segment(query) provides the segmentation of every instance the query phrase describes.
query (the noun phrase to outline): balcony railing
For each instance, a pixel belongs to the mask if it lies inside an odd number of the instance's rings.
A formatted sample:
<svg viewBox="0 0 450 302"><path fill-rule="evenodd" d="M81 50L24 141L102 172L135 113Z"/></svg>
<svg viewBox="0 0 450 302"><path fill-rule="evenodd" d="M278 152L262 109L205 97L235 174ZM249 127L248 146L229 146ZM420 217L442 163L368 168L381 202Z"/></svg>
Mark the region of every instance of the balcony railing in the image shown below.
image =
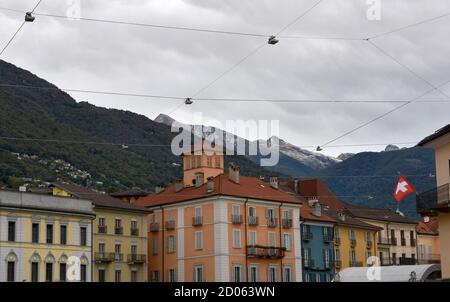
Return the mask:
<svg viewBox="0 0 450 302"><path fill-rule="evenodd" d="M313 238L313 233L309 232L303 232L302 235L303 240L312 240Z"/></svg>
<svg viewBox="0 0 450 302"><path fill-rule="evenodd" d="M341 238L339 237L335 237L334 240L335 245L340 245L341 243Z"/></svg>
<svg viewBox="0 0 450 302"><path fill-rule="evenodd" d="M391 245L397 246L395 245L397 245L397 238L391 238L390 241L391 241Z"/></svg>
<svg viewBox="0 0 450 302"><path fill-rule="evenodd" d="M435 215L436 212L441 211L449 211L450 195L450 184L446 184L439 187L434 188L430 190L417 195L416 198L416 207L418 212L424 215Z"/></svg>
<svg viewBox="0 0 450 302"><path fill-rule="evenodd" d="M280 259L284 258L285 252L286 249L282 247L272 247L253 245L248 245L247 248L247 257L252 258L265 258Z"/></svg>
<svg viewBox="0 0 450 302"><path fill-rule="evenodd" d="M340 260L335 260L335 267L337 268L341 268L342 264L342 261Z"/></svg>
<svg viewBox="0 0 450 302"><path fill-rule="evenodd" d="M291 228L292 228L293 224L293 220L291 219L283 218L282 221L282 227L286 229Z"/></svg>
<svg viewBox="0 0 450 302"><path fill-rule="evenodd" d="M410 246L412 247L416 247L416 239L412 238L410 240Z"/></svg>
<svg viewBox="0 0 450 302"><path fill-rule="evenodd" d="M441 255L439 254L427 254L425 255L419 255L419 259L417 260L417 264L440 264L441 262Z"/></svg>
<svg viewBox="0 0 450 302"><path fill-rule="evenodd" d="M323 241L327 243L333 242L333 235L331 234L324 234L323 237Z"/></svg>
<svg viewBox="0 0 450 302"><path fill-rule="evenodd" d="M355 247L357 242L356 239L352 238L350 240L350 245L351 247Z"/></svg>
<svg viewBox="0 0 450 302"><path fill-rule="evenodd" d="M256 216L249 216L248 219L248 225L251 226L257 226L259 224L258 217Z"/></svg>
<svg viewBox="0 0 450 302"><path fill-rule="evenodd" d="M271 228L273 228L277 227L277 218L267 218L267 226Z"/></svg>
<svg viewBox="0 0 450 302"><path fill-rule="evenodd" d="M363 265L363 263L358 261L352 261L352 259L349 263L349 267L362 267Z"/></svg>
<svg viewBox="0 0 450 302"><path fill-rule="evenodd" d="M175 228L175 220L169 220L165 222L166 228L168 230L174 230Z"/></svg>
<svg viewBox="0 0 450 302"><path fill-rule="evenodd" d="M241 215L237 215L233 214L232 217L232 224L238 225L243 223L243 216Z"/></svg>
<svg viewBox="0 0 450 302"><path fill-rule="evenodd" d="M153 232L158 232L160 228L159 223L155 222L151 222L153 223L150 223L150 231Z"/></svg>
<svg viewBox="0 0 450 302"><path fill-rule="evenodd" d="M144 254L128 254L127 257L127 263L130 264L141 264L146 262L146 255Z"/></svg>
<svg viewBox="0 0 450 302"><path fill-rule="evenodd" d="M123 227L115 227L115 234L118 235L123 235Z"/></svg>
<svg viewBox="0 0 450 302"><path fill-rule="evenodd" d="M114 261L115 257L114 259L115 254L114 253L96 252L98 253L94 253L94 258L95 262L99 263L103 263L110 262Z"/></svg>
<svg viewBox="0 0 450 302"><path fill-rule="evenodd" d="M196 216L192 218L192 226L202 226L203 224L203 216Z"/></svg>
<svg viewBox="0 0 450 302"><path fill-rule="evenodd" d="M130 235L133 236L139 236L139 228L131 228L130 231Z"/></svg>
<svg viewBox="0 0 450 302"><path fill-rule="evenodd" d="M314 260L312 259L303 258L303 264L305 268L314 268Z"/></svg>
<svg viewBox="0 0 450 302"><path fill-rule="evenodd" d="M385 237L381 237L381 239L379 236L378 240L378 244L381 245L391 245L391 241L390 239Z"/></svg>
<svg viewBox="0 0 450 302"><path fill-rule="evenodd" d="M105 225L101 226L103 225L99 225L98 228L98 233L101 234L106 234L107 232L107 226Z"/></svg>

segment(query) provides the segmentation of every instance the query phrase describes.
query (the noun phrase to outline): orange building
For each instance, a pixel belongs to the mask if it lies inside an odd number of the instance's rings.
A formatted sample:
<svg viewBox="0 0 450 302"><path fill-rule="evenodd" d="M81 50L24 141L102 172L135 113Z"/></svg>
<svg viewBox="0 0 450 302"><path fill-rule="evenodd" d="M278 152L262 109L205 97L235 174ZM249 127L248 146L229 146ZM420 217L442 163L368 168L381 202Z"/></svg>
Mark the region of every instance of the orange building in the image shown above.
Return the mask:
<svg viewBox="0 0 450 302"><path fill-rule="evenodd" d="M167 188L158 188L157 193L137 200L135 204L147 207L154 212L149 217L148 249L149 253L149 280L155 281L200 282L233 282L259 281L263 282L290 281L302 281L301 260L300 211L301 202L298 198L278 189L278 180L273 176L269 184L256 178L240 176L239 168L230 164L228 175L224 174L223 165L223 155L191 154L183 154L184 178Z"/></svg>

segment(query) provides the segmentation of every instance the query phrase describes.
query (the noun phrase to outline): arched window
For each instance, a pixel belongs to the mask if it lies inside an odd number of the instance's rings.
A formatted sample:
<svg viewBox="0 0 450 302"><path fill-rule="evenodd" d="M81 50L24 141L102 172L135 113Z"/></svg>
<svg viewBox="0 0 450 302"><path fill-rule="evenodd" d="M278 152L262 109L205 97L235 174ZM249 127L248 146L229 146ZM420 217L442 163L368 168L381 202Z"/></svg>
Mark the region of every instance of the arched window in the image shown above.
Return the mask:
<svg viewBox="0 0 450 302"><path fill-rule="evenodd" d="M18 260L18 258L16 254L12 251L10 251L5 260L7 264L7 274L6 278L7 282L12 282L16 281L16 264Z"/></svg>

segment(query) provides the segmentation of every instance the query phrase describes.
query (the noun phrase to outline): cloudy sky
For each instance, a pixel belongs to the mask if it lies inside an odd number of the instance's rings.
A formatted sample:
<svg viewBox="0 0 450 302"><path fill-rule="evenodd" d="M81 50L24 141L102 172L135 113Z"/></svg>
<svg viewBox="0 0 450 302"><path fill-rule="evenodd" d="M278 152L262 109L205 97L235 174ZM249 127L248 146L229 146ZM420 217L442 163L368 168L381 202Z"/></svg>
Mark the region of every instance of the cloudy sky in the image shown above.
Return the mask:
<svg viewBox="0 0 450 302"><path fill-rule="evenodd" d="M267 38L182 31L54 18L37 15L36 22L27 24L1 58L30 71L63 88L110 91L189 97L207 85L215 78L264 42ZM264 46L241 65L199 94L200 98L313 99L322 100L386 100L409 101L450 80L450 43L448 38L450 16L371 40L421 77L416 77L383 54L367 41L353 40L280 38L279 44ZM280 138L300 146L321 145L399 105L390 103L313 104L297 103L232 103L197 101L191 106L179 106L179 100L132 98L70 93L76 100L89 102L99 106L129 110L154 118L161 113L168 113L181 122L192 123L194 112L202 112L205 118L224 120L280 120ZM275 34L313 5L316 0L81 0L81 17L175 26L256 33L264 35ZM450 13L450 1L434 0L432 4L422 0L381 0L381 20L367 20L367 0L323 0L320 4L281 34L291 36L366 38L417 22ZM379 150L385 147L333 147L333 145L416 142L449 122L450 103L424 101L449 99L442 94L450 94L450 84L441 88L443 93L435 91L394 113L332 144L322 152L330 155L367 150ZM0 44L4 45L23 20L23 13L0 10ZM70 8L64 0L44 0L36 12L65 16ZM28 12L37 0L0 0L0 6Z"/></svg>

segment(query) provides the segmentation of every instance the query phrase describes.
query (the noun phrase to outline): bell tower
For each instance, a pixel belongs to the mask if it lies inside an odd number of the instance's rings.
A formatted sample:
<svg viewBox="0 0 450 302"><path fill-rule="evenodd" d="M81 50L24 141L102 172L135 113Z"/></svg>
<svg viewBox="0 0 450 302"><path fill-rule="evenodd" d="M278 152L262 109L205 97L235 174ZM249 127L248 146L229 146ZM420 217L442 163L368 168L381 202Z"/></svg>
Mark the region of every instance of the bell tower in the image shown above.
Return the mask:
<svg viewBox="0 0 450 302"><path fill-rule="evenodd" d="M208 178L217 176L224 173L224 156L223 152L218 152L214 149L206 150L204 144L202 144L196 148L196 145L192 145L190 152L184 152L182 156L183 160L183 181L184 187L200 186L206 182Z"/></svg>

